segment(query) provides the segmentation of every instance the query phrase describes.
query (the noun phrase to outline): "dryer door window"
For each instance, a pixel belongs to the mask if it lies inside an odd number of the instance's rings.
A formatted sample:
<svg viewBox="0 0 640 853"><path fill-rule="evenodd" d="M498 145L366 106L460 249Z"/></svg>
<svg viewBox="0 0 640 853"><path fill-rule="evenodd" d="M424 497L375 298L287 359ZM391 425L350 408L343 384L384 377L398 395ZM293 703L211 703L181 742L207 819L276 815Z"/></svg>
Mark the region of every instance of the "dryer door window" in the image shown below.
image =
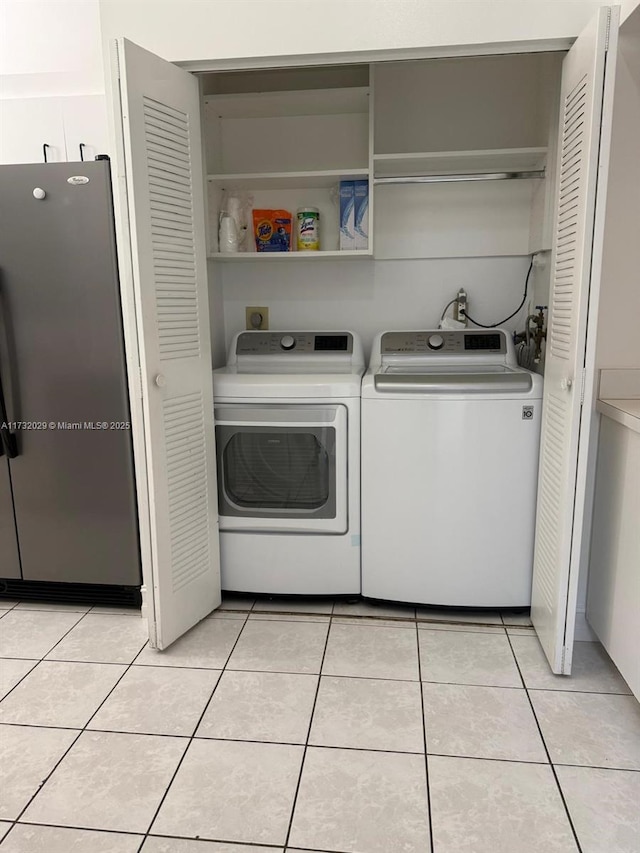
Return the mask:
<svg viewBox="0 0 640 853"><path fill-rule="evenodd" d="M335 478L335 432L334 428L310 431L283 428L266 430L254 427L240 429L230 436L222 452L222 477L226 494L230 502L241 510L274 510L278 512L315 513L327 508L331 502L331 483Z"/></svg>
<svg viewBox="0 0 640 853"><path fill-rule="evenodd" d="M284 529L307 531L345 532L347 526L346 499L347 475L346 450L346 413L343 406L333 406L321 409L287 406L269 408L224 405L216 407L216 437L218 464L218 498L221 529Z"/></svg>

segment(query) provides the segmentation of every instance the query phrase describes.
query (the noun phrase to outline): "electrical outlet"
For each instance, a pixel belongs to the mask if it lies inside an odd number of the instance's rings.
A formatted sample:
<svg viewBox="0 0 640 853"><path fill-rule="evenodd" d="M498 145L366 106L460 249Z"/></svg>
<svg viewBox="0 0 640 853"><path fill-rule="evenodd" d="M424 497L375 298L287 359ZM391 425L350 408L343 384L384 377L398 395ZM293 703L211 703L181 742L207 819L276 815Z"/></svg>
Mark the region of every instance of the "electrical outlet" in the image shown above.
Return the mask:
<svg viewBox="0 0 640 853"><path fill-rule="evenodd" d="M268 307L247 306L245 310L246 330L269 330L269 311Z"/></svg>
<svg viewBox="0 0 640 853"><path fill-rule="evenodd" d="M467 293L461 288L458 293L454 305L454 318L460 322L467 323L467 318L466 314L467 308Z"/></svg>

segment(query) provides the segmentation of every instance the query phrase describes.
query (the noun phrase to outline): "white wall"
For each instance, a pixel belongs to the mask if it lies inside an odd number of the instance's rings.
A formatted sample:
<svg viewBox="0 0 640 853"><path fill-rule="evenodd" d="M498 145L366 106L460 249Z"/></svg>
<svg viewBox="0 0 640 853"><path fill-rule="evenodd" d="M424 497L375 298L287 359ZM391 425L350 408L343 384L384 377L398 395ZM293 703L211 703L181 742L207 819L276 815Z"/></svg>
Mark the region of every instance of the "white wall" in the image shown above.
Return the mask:
<svg viewBox="0 0 640 853"><path fill-rule="evenodd" d="M606 4L606 0L505 0L409 0L101 0L100 5L104 38L124 36L173 61L316 54L420 48L439 45L457 45L573 38L578 34L598 7Z"/></svg>
<svg viewBox="0 0 640 853"><path fill-rule="evenodd" d="M268 306L271 329L348 329L358 332L363 338L367 357L375 334L383 330L436 327L445 304L463 287L469 292L469 313L481 322L491 323L510 314L520 303L529 261L528 257L387 261L355 260L312 262L298 261L269 262L272 271L266 281L260 263L216 263L214 271L214 288L223 287L224 321L227 347L233 334L245 327L245 306ZM521 328L525 309L505 326L510 329Z"/></svg>
<svg viewBox="0 0 640 853"><path fill-rule="evenodd" d="M98 0L1 0L0 5L0 98L39 97L53 95L89 95L104 91L104 85Z"/></svg>
<svg viewBox="0 0 640 853"><path fill-rule="evenodd" d="M91 94L103 91L101 37L125 36L173 61L331 52L347 52L544 39L574 38L599 6L608 4L608 0L458 0L324 0L279 0L2 0L0 7L0 98L53 95ZM623 21L638 7L640 0L622 0L621 17Z"/></svg>
<svg viewBox="0 0 640 853"><path fill-rule="evenodd" d="M640 538L638 534L638 519L640 515L640 434L603 415L599 441L594 518L591 541L591 555L587 610L590 624L594 627L598 637L636 696L640 701L640 668L638 664L638 650L640 646L640 580L637 569L640 564Z"/></svg>
<svg viewBox="0 0 640 853"><path fill-rule="evenodd" d="M640 316L640 243L638 237L640 225L640 69L640 7L621 25L616 73L610 167L608 183L602 277L598 325L597 368L640 368L640 337L637 330L637 323Z"/></svg>

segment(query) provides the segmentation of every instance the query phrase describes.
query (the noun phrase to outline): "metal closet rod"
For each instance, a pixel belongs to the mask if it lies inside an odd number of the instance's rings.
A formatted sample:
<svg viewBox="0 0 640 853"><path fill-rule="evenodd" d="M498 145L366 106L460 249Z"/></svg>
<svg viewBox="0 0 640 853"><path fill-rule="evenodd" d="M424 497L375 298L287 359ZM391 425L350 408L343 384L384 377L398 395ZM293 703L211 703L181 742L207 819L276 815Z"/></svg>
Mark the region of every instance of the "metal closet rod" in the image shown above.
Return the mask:
<svg viewBox="0 0 640 853"><path fill-rule="evenodd" d="M462 173L456 174L380 177L374 177L374 184L401 184L458 182L508 180L521 179L545 179L545 170L480 173Z"/></svg>

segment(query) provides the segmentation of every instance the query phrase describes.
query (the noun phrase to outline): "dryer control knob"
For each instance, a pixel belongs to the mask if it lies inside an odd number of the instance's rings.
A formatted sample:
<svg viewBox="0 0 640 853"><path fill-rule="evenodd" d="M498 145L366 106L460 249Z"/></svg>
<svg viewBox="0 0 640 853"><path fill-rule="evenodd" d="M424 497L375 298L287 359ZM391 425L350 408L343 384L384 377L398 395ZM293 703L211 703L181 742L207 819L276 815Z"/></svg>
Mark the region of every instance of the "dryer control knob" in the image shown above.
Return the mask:
<svg viewBox="0 0 640 853"><path fill-rule="evenodd" d="M436 350L441 349L444 344L444 338L440 335L431 335L428 340L428 345L430 349Z"/></svg>
<svg viewBox="0 0 640 853"><path fill-rule="evenodd" d="M296 342L294 337L290 335L286 335L281 338L280 344L281 348L285 350L290 350L294 348Z"/></svg>

